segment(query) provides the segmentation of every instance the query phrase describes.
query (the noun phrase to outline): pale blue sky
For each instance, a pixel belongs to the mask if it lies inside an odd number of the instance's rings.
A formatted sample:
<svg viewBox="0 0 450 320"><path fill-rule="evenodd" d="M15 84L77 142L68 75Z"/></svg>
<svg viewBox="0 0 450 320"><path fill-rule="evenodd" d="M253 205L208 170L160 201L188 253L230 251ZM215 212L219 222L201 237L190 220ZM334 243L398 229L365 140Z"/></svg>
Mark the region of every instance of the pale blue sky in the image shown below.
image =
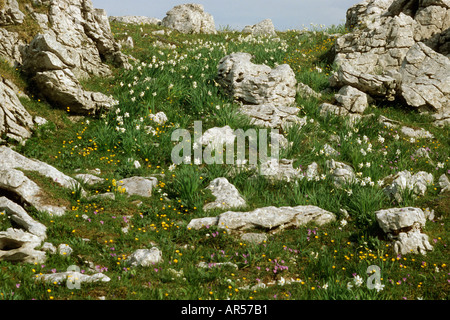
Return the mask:
<svg viewBox="0 0 450 320"><path fill-rule="evenodd" d="M251 25L268 18L272 19L277 30L294 29L301 29L304 27L309 27L311 23L328 26L333 24L337 25L345 22L345 15L348 8L363 0L220 0L201 0L197 1L193 0L127 0L92 0L94 7L105 9L109 16L134 15L140 15L162 19L170 9L179 4L188 3L198 3L203 5L206 11L213 15L216 27L217 28L228 25L235 29L241 30L245 25Z"/></svg>

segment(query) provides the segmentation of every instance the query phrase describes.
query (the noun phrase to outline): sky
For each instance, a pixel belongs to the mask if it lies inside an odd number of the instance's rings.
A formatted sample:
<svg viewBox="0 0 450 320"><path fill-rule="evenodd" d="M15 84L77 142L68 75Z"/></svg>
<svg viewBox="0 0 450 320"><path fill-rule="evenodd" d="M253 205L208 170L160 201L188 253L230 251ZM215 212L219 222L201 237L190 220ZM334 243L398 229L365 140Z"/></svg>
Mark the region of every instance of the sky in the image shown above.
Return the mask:
<svg viewBox="0 0 450 320"><path fill-rule="evenodd" d="M297 29L309 28L311 24L329 26L345 23L345 17L347 9L353 5L363 0L197 0L119 0L92 0L94 7L97 8L105 9L109 17L110 16L137 15L163 19L168 11L176 5L187 3L198 3L203 5L206 12L210 13L214 18L216 29L228 26L236 30L240 30L247 25L252 25L268 18L272 20L276 30Z"/></svg>

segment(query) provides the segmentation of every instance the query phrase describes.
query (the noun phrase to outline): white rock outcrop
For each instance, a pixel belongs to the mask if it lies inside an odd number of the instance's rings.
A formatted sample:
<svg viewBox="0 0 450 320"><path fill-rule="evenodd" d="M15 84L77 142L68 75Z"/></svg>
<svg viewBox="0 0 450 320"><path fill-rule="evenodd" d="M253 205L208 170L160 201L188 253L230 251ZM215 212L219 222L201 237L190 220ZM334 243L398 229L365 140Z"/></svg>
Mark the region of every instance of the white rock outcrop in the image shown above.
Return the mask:
<svg viewBox="0 0 450 320"><path fill-rule="evenodd" d="M272 69L266 65L258 65L251 62L252 56L250 53L238 52L226 56L219 61L218 70L217 81L227 93L235 99L244 103L257 105L269 103L279 106L289 106L295 102L297 80L293 71L289 65L285 64L280 65Z"/></svg>
<svg viewBox="0 0 450 320"><path fill-rule="evenodd" d="M150 248L152 249L139 249L134 252L125 260L126 264L127 264L133 267L141 266L144 267L149 267L153 265L163 261L162 258L162 253L158 248L154 247Z"/></svg>
<svg viewBox="0 0 450 320"><path fill-rule="evenodd" d="M174 7L166 13L166 16L162 20L161 25L168 28L173 29L185 34L196 33L213 34L217 33L215 26L214 19L212 15L204 11L203 5L199 4L182 4Z"/></svg>
<svg viewBox="0 0 450 320"><path fill-rule="evenodd" d="M393 242L393 247L397 255L398 254L419 253L425 255L427 251L432 250L432 247L428 240L428 236L421 231L425 227L426 221L425 213L420 208L407 207L403 208L393 208L380 210L375 213L376 218L379 225Z"/></svg>

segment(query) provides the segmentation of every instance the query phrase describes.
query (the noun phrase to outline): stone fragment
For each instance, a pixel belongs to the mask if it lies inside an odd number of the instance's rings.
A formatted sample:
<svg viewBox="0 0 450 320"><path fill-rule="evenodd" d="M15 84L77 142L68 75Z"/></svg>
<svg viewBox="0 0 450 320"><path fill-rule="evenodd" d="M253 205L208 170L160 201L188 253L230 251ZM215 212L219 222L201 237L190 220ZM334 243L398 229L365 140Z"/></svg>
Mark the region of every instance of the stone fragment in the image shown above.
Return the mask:
<svg viewBox="0 0 450 320"><path fill-rule="evenodd" d="M40 281L48 283L68 283L72 284L75 289L77 284L81 285L83 283L108 282L111 280L109 277L102 273L97 273L90 275L74 271L68 271L64 272L59 272L47 274L40 274L36 277L36 281Z"/></svg>
<svg viewBox="0 0 450 320"><path fill-rule="evenodd" d="M149 267L153 265L163 261L162 257L162 253L158 248L154 247L150 248L152 249L139 249L134 252L127 258L125 262L129 265L133 267L141 266L144 267Z"/></svg>
<svg viewBox="0 0 450 320"><path fill-rule="evenodd" d="M235 186L230 183L226 178L220 177L212 180L207 189L211 190L212 194L217 198L214 202L207 203L203 208L205 211L215 209L229 209L234 208L245 207L246 203Z"/></svg>
<svg viewBox="0 0 450 320"><path fill-rule="evenodd" d="M121 180L117 182L117 185L125 189L125 191L129 196L134 195L145 197L150 197L152 193L153 188L157 186L158 180L153 177L144 178L144 177L135 176L135 177L126 178Z"/></svg>
<svg viewBox="0 0 450 320"><path fill-rule="evenodd" d="M335 161L336 160L332 159L326 161L326 166L332 175L333 178L333 182L336 186L341 187L346 184L350 184L354 182L355 180L355 176L354 169L350 166L344 163Z"/></svg>

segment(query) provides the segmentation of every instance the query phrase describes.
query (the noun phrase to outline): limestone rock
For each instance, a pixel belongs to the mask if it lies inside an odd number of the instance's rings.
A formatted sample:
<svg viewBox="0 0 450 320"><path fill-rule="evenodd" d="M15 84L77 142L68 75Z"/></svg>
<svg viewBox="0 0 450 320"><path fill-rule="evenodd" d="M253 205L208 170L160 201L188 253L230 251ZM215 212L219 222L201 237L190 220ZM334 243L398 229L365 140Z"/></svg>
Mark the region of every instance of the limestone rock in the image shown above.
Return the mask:
<svg viewBox="0 0 450 320"><path fill-rule="evenodd" d="M34 127L33 121L32 117L21 103L18 97L9 84L9 81L0 76L0 135L4 134L11 139L18 141L22 141L30 137L31 137L31 131Z"/></svg>
<svg viewBox="0 0 450 320"><path fill-rule="evenodd" d="M204 11L204 7L199 4L182 4L176 6L167 12L161 23L162 26L172 29L174 29L182 33L197 33L213 34L217 33L212 15Z"/></svg>
<svg viewBox="0 0 450 320"><path fill-rule="evenodd" d="M239 112L247 116L251 119L251 124L262 127L281 129L285 130L289 129L293 124L298 125L301 129L306 123L306 119L297 116L299 109L292 107L278 105L266 103L267 104L253 105L244 105L240 107Z"/></svg>
<svg viewBox="0 0 450 320"><path fill-rule="evenodd" d="M445 174L442 174L439 178L438 183L441 189L441 193L450 191L450 182L448 178Z"/></svg>
<svg viewBox="0 0 450 320"><path fill-rule="evenodd" d="M15 25L24 23L23 22L25 17L24 13L21 12L17 0L4 0L3 5L0 9L0 26Z"/></svg>
<svg viewBox="0 0 450 320"><path fill-rule="evenodd" d="M242 33L249 33L255 36L276 37L277 35L275 31L275 28L271 19L266 19L254 25L249 26L245 26L245 27L242 31Z"/></svg>
<svg viewBox="0 0 450 320"><path fill-rule="evenodd" d="M347 10L346 17L346 21L345 25L347 29L351 30L355 28L359 28L364 27L372 23L380 16L384 13L386 13L388 9L394 0L365 0L360 3L355 4Z"/></svg>
<svg viewBox="0 0 450 320"><path fill-rule="evenodd" d="M60 244L57 249L57 250L60 255L68 256L72 254L73 252L73 250L69 245L65 244Z"/></svg>
<svg viewBox="0 0 450 320"><path fill-rule="evenodd" d="M359 90L350 86L346 85L339 90L338 94L335 95L337 102L343 107L350 112L355 113L363 114L368 105L367 95Z"/></svg>
<svg viewBox="0 0 450 320"><path fill-rule="evenodd" d="M258 65L251 62L252 55L248 53L238 52L226 56L219 61L217 81L228 94L237 100L245 103L258 105L260 104L271 103L276 105L289 106L295 102L296 90L296 86L297 82L293 71L288 64L283 64L272 69L266 65Z"/></svg>
<svg viewBox="0 0 450 320"><path fill-rule="evenodd" d="M267 235L262 233L245 233L241 235L241 240L249 243L258 244L262 243L266 241L267 241Z"/></svg>
<svg viewBox="0 0 450 320"><path fill-rule="evenodd" d="M152 18L144 16L110 16L108 17L110 22L116 22L128 24L141 25L148 25L146 24L153 25L161 25L161 20L156 18Z"/></svg>
<svg viewBox="0 0 450 320"><path fill-rule="evenodd" d="M406 207L402 208L393 208L376 211L375 214L378 223L385 233L389 233L403 229L411 227L417 222L421 227L425 227L426 222L426 218L424 213L422 209L418 208L410 207Z"/></svg>
<svg viewBox="0 0 450 320"><path fill-rule="evenodd" d="M202 218L192 219L188 225L187 224L187 229L191 229L198 230L203 228L217 225L218 221L218 217L204 217L206 218Z"/></svg>
<svg viewBox="0 0 450 320"><path fill-rule="evenodd" d="M41 245L42 239L35 235L20 229L9 228L5 231L0 231L0 261L22 262L27 263L40 263L45 262L46 259L45 252L34 249Z"/></svg>
<svg viewBox="0 0 450 320"><path fill-rule="evenodd" d="M402 126L400 130L402 134L403 134L411 138L420 139L433 139L434 137L430 132L422 128L418 129L414 129L406 126Z"/></svg>
<svg viewBox="0 0 450 320"><path fill-rule="evenodd" d="M389 0L381 1L367 0L350 8L347 14L347 25L357 25L355 29L337 39L335 49L336 53L335 62L340 68L330 79L330 85L338 87L345 85L350 85L370 95L375 99L392 101L397 99L405 102L409 105L424 110L440 111L447 108L448 96L449 68L448 55L450 50L448 45L450 21L450 7L446 1L438 1L416 0L411 1L399 0Z"/></svg>
<svg viewBox="0 0 450 320"><path fill-rule="evenodd" d="M433 175L424 171L420 171L413 175L409 171L405 170L396 174L387 176L382 180L385 194L392 198L396 199L399 203L402 199L401 193L405 191L412 192L414 196L423 196L427 189L427 187L433 183L434 179Z"/></svg>
<svg viewBox="0 0 450 320"><path fill-rule="evenodd" d="M246 203L235 186L230 183L227 179L223 177L219 177L211 181L207 189L211 190L212 194L217 198L214 202L208 203L203 207L204 210L221 209L229 209L234 208L245 207Z"/></svg>
<svg viewBox="0 0 450 320"><path fill-rule="evenodd" d="M275 231L290 227L304 225L308 223L314 223L321 225L335 220L335 215L331 213L315 206L277 207L271 206L269 207L259 208L249 212L243 212L227 211L214 218L205 218L194 219L189 223L188 227L201 225L200 221L204 222L204 219L209 219L207 223L214 223L220 228L229 231L242 231L253 228L262 229L268 231Z"/></svg>
<svg viewBox="0 0 450 320"><path fill-rule="evenodd" d="M393 208L380 210L375 213L376 218L379 225L383 230L393 241L394 251L398 254L402 254L402 255L413 252L414 253L426 254L427 251L432 250L432 247L428 240L428 236L420 231L425 227L426 221L425 213L419 208L406 207L404 208Z"/></svg>
<svg viewBox="0 0 450 320"><path fill-rule="evenodd" d="M107 282L111 281L109 277L102 273L98 273L91 275L73 271L67 271L65 272L59 272L47 274L40 274L36 277L36 281L42 281L48 283L59 283L70 282L74 285L84 283Z"/></svg>
<svg viewBox="0 0 450 320"><path fill-rule="evenodd" d="M126 193L130 196L132 195L136 195L144 197L150 197L152 193L152 189L157 186L157 179L153 177L144 178L144 177L135 176L129 178L123 179L117 182L117 185L125 189Z"/></svg>
<svg viewBox="0 0 450 320"><path fill-rule="evenodd" d="M15 169L11 169L7 170L0 170L0 188L16 195L22 201L29 205L34 206L37 210L46 211L50 214L60 216L65 213L66 208L53 205L48 203L48 199L44 196L41 188L33 181L25 176L23 172Z"/></svg>
<svg viewBox="0 0 450 320"><path fill-rule="evenodd" d="M13 221L28 232L38 237L43 241L46 237L46 226L36 221L19 205L5 197L0 197L0 212L5 212L10 218Z"/></svg>
<svg viewBox="0 0 450 320"><path fill-rule="evenodd" d="M205 131L198 141L201 145L208 146L212 148L223 146L225 147L228 144L234 144L236 137L234 131L229 125L222 127L214 127L209 129Z"/></svg>
<svg viewBox="0 0 450 320"><path fill-rule="evenodd" d="M78 174L74 177L80 180L84 183L90 185L92 185L100 183L104 181L104 179L91 174Z"/></svg>
<svg viewBox="0 0 450 320"><path fill-rule="evenodd" d="M134 267L139 266L145 267L149 267L153 265L163 261L162 258L162 252L157 248L155 247L150 248L152 249L139 249L137 250L127 258L125 262L129 265Z"/></svg>
<svg viewBox="0 0 450 320"><path fill-rule="evenodd" d="M62 108L70 106L70 112L81 114L93 115L109 109L118 104L118 101L99 92L92 92L84 90L70 69L63 69L59 70L54 70L39 72L37 72L33 79L38 89L41 90L49 101Z"/></svg>
<svg viewBox="0 0 450 320"><path fill-rule="evenodd" d="M450 59L434 51L423 43L419 42L411 47L407 53L399 71L402 77L402 82L400 86L400 94L405 100L407 104L420 110L425 111L430 110L437 112L450 111Z"/></svg>
<svg viewBox="0 0 450 320"><path fill-rule="evenodd" d="M300 82L298 83L297 84L297 92L301 97L305 98L309 98L314 97L312 98L320 99L322 96L323 95L315 91L310 87L307 85Z"/></svg>
<svg viewBox="0 0 450 320"><path fill-rule="evenodd" d="M434 126L441 127L449 126L450 124L450 111L443 111L445 112L441 112L433 114L432 116L434 120L433 123Z"/></svg>
<svg viewBox="0 0 450 320"><path fill-rule="evenodd" d="M337 186L342 186L345 184L350 184L354 182L355 180L355 175L354 171L352 167L344 163L335 161L336 160L332 159L326 161L326 166L328 170L329 170L333 177L333 183Z"/></svg>
<svg viewBox="0 0 450 320"><path fill-rule="evenodd" d="M261 162L259 174L265 176L269 179L274 180L283 180L289 182L293 180L303 178L301 172L297 169L293 169L293 160L289 159L270 159L262 164Z"/></svg>
<svg viewBox="0 0 450 320"><path fill-rule="evenodd" d="M29 171L35 171L42 175L47 177L51 179L56 183L60 185L65 188L72 188L75 186L79 186L79 183L74 179L66 175L58 170L54 167L48 164L38 160L28 158L20 154L8 147L4 146L0 146L0 168L4 170L11 169L21 169Z"/></svg>
<svg viewBox="0 0 450 320"><path fill-rule="evenodd" d="M11 66L15 66L22 63L22 56L21 52L26 45L24 41L20 39L19 34L15 32L6 30L5 28L0 28L0 56L4 58Z"/></svg>

